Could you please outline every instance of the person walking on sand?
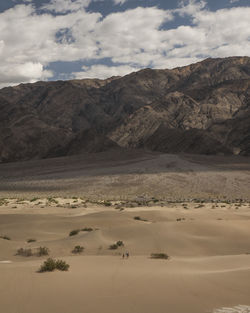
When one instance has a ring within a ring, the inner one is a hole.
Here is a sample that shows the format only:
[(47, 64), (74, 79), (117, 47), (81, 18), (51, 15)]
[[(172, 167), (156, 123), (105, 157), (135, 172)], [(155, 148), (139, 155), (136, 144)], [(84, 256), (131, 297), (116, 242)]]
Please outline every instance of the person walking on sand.
[(126, 257), (129, 258), (129, 252), (127, 250), (126, 254)]
[(122, 256), (123, 260), (125, 258), (125, 254), (123, 252)]

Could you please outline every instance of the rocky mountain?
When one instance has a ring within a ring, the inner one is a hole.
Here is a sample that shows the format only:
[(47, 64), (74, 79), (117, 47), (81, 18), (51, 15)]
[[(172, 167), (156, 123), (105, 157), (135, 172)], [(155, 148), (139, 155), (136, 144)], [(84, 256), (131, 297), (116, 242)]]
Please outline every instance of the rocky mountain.
[(206, 154), (235, 154), (250, 155), (250, 57), (232, 57), (219, 59), (208, 59), (195, 64), (170, 70), (158, 70), (146, 69), (121, 77), (115, 77), (105, 80), (94, 79), (50, 82), (39, 82), (32, 84), (24, 84), (14, 87), (0, 89), (0, 162), (4, 162), (37, 158), (43, 158), (88, 152), (98, 152), (106, 149), (133, 148), (142, 148), (173, 153), (184, 152)]

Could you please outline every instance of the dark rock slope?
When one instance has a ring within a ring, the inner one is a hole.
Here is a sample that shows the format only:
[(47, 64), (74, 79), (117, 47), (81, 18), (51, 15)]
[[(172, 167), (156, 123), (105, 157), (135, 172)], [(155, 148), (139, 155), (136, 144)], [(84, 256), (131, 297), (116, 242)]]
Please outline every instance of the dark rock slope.
[(105, 80), (83, 80), (48, 82), (39, 82), (32, 84), (22, 84), (16, 87), (4, 88), (0, 90), (0, 162), (50, 157), (88, 152), (98, 152), (106, 149), (129, 148), (143, 148), (160, 151), (177, 153), (182, 152), (208, 154), (234, 154), (250, 155), (250, 57), (233, 57), (222, 59), (208, 59), (199, 63), (171, 70), (156, 70), (146, 69), (128, 75), (124, 77), (115, 77)]

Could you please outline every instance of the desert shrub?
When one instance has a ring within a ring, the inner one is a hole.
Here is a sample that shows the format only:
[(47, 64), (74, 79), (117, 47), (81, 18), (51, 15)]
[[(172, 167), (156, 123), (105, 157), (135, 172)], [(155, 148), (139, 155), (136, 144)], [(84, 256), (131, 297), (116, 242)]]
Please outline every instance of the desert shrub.
[(72, 251), (72, 253), (77, 254), (82, 253), (84, 249), (84, 247), (79, 245), (77, 245), (77, 247), (76, 245)]
[(135, 216), (134, 219), (137, 220), (141, 220), (140, 216)]
[(120, 241), (120, 240), (116, 242), (116, 245), (119, 247), (124, 246), (124, 245), (123, 241)]
[(167, 254), (163, 253), (152, 253), (151, 256), (152, 259), (169, 259), (169, 256)]
[(110, 250), (114, 250), (118, 249), (118, 245), (117, 244), (113, 244), (109, 246), (109, 248)]
[(121, 240), (118, 241), (114, 244), (110, 245), (109, 248), (111, 250), (115, 250), (119, 248), (120, 247), (124, 246), (124, 245), (123, 241), (119, 241)]
[(51, 197), (47, 198), (47, 199), (49, 203), (53, 203), (58, 204), (58, 201), (52, 197)]
[(16, 255), (18, 255), (28, 257), (33, 255), (32, 252), (32, 251), (33, 250), (29, 249), (20, 248), (19, 250), (18, 248)]
[(38, 256), (45, 256), (49, 254), (49, 249), (46, 247), (39, 247), (37, 253)]
[(80, 230), (83, 231), (90, 232), (94, 230), (94, 229), (90, 227), (86, 227)]
[(64, 260), (56, 260), (56, 269), (63, 271), (68, 271), (69, 267), (69, 263), (68, 265)]
[(206, 206), (203, 204), (201, 204), (195, 207), (196, 209), (201, 208)]
[(30, 238), (32, 239), (27, 239), (27, 243), (37, 242), (36, 241), (36, 239), (34, 239)]
[(106, 206), (112, 206), (112, 203), (109, 201), (105, 201), (102, 203)]
[(51, 272), (55, 270), (56, 269), (63, 271), (67, 271), (69, 268), (69, 264), (62, 260), (58, 260), (50, 258), (48, 258), (41, 266), (39, 270), (39, 272)]
[(178, 222), (183, 220), (184, 222), (185, 218), (177, 218), (176, 221), (178, 221)]
[(134, 219), (136, 220), (143, 221), (147, 221), (147, 219), (144, 219), (139, 216), (135, 216)]
[(39, 272), (54, 271), (56, 268), (56, 260), (52, 259), (53, 258), (48, 258), (41, 266), (39, 270)]
[(69, 236), (75, 236), (76, 235), (81, 231), (78, 229), (74, 230), (72, 230), (69, 234)]
[(2, 239), (7, 240), (11, 240), (11, 238), (5, 235), (1, 236), (0, 237)]
[(34, 202), (40, 199), (36, 197), (35, 197), (31, 199), (30, 202)]
[(0, 199), (0, 206), (5, 205), (7, 205), (9, 202), (5, 199)]

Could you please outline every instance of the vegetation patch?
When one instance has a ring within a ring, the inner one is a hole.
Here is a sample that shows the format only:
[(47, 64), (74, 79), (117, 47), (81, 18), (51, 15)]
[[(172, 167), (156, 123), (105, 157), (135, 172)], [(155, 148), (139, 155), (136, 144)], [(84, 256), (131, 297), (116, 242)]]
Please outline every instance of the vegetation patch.
[(85, 227), (81, 229), (76, 229), (71, 231), (69, 234), (69, 236), (73, 236), (77, 235), (80, 231), (85, 232), (91, 232), (95, 230), (91, 227)]
[(70, 266), (63, 260), (58, 259), (58, 260), (50, 258), (48, 258), (41, 266), (39, 270), (39, 272), (51, 272), (57, 269), (61, 271), (68, 271), (68, 270)]
[(134, 219), (135, 220), (144, 221), (145, 222), (149, 220), (145, 219), (144, 219), (139, 216), (135, 216)]
[(82, 229), (81, 230), (81, 231), (88, 232), (92, 232), (94, 229), (90, 227), (86, 227)]
[(25, 256), (25, 257), (29, 257), (33, 255), (32, 250), (28, 248), (29, 249), (20, 248), (19, 250), (18, 248), (16, 255)]
[(163, 253), (151, 253), (151, 258), (154, 259), (165, 259), (165, 260), (169, 259), (169, 256), (167, 254)]
[(77, 247), (76, 245), (72, 251), (72, 253), (77, 254), (79, 254), (83, 252), (84, 251), (84, 247), (79, 245), (77, 245)]
[(11, 240), (11, 238), (5, 235), (1, 236), (0, 237), (2, 239), (7, 240)]
[(40, 199), (36, 197), (34, 199), (33, 197), (30, 201), (30, 202), (34, 202)]
[(5, 199), (0, 199), (0, 206), (5, 205), (7, 205), (9, 202)]
[(40, 256), (45, 256), (49, 255), (49, 249), (46, 247), (39, 247), (37, 253), (37, 254), (40, 258)]
[(108, 206), (106, 207), (111, 206), (112, 206), (112, 203), (109, 201), (105, 201), (103, 202), (104, 206)]
[(124, 245), (123, 241), (119, 241), (121, 240), (118, 241), (114, 244), (110, 245), (109, 248), (111, 250), (115, 250), (119, 248), (119, 247), (123, 247)]
[(119, 248), (118, 247), (117, 244), (113, 244), (109, 246), (110, 251), (111, 250), (115, 250)]
[(76, 230), (72, 230), (69, 234), (69, 236), (73, 236), (77, 235), (80, 231), (80, 229), (74, 229)]
[(52, 203), (57, 204), (59, 203), (57, 200), (52, 197), (48, 197), (50, 198), (47, 198), (48, 202), (52, 204)]
[(27, 239), (27, 243), (37, 242), (36, 241), (36, 239), (29, 238), (31, 239)]

